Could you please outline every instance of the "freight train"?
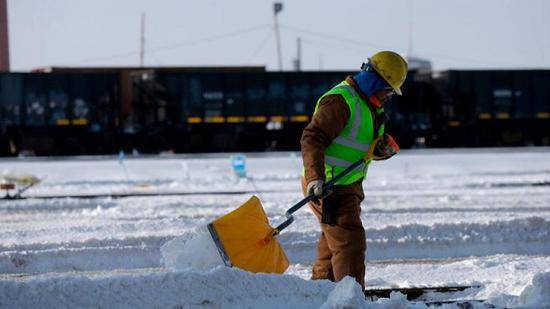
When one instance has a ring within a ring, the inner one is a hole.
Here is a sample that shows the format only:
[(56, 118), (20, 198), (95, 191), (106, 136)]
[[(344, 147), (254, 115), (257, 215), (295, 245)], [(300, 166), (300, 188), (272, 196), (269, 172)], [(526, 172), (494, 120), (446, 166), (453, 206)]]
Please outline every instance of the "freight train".
[[(310, 120), (317, 98), (352, 72), (268, 72), (262, 67), (239, 68), (139, 68), (71, 69), (55, 68), (46, 72), (0, 74), (0, 156), (110, 154), (121, 150), (145, 153), (174, 152), (178, 153), (201, 152), (287, 150), (299, 150), (300, 133)], [(550, 70), (452, 70), (440, 72), (410, 71), (403, 87), (404, 96), (394, 98), (387, 108), (390, 119), (387, 129), (404, 148), (419, 147), (456, 147), (550, 145)]]

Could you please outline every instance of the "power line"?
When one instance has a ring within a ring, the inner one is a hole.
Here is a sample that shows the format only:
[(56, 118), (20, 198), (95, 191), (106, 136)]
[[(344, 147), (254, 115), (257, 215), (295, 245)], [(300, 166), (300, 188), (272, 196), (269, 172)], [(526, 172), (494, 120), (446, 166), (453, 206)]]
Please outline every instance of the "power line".
[[(213, 42), (219, 40), (237, 36), (256, 31), (263, 29), (267, 27), (271, 28), (271, 25), (267, 24), (263, 24), (253, 27), (251, 27), (227, 33), (217, 35), (200, 39), (184, 41), (177, 43), (161, 46), (156, 47), (148, 49), (148, 52), (156, 52), (179, 48), (181, 47)], [(127, 51), (129, 52), (118, 53), (106, 56), (101, 57), (87, 58), (79, 60), (66, 62), (69, 63), (82, 63), (102, 61), (109, 60), (131, 56), (138, 55), (141, 51)]]
[(329, 42), (325, 42), (311, 39), (306, 37), (306, 39), (302, 38), (302, 42), (308, 45), (316, 47), (323, 46), (329, 46), (333, 48), (342, 50), (351, 51), (349, 50), (363, 53), (368, 52), (372, 52), (372, 49), (368, 49), (359, 47), (352, 47), (352, 48), (339, 45), (336, 45)]
[(270, 28), (268, 31), (266, 36), (261, 40), (259, 45), (257, 47), (251, 54), (248, 58), (247, 62), (245, 63), (250, 63), (256, 56), (261, 50), (263, 50), (266, 44), (271, 37), (271, 36), (273, 32), (273, 28)]
[[(363, 46), (369, 46), (374, 47), (378, 49), (392, 49), (385, 46), (376, 44), (369, 42), (361, 41), (345, 38), (338, 36), (324, 33), (316, 32), (292, 26), (286, 25), (281, 25), (281, 27), (289, 30), (304, 34), (308, 34), (316, 36), (330, 40), (335, 41), (347, 43), (352, 45)], [(491, 60), (476, 59), (464, 57), (459, 57), (435, 52), (431, 52), (415, 50), (416, 55), (425, 55), (435, 58), (467, 62), (471, 62), (481, 64), (490, 64), (502, 66), (503, 65), (510, 65), (510, 62), (502, 62)], [(516, 66), (522, 66), (519, 64), (515, 63)], [(310, 43), (315, 41), (309, 40)]]
[(163, 63), (157, 56), (156, 52), (150, 52), (150, 47), (149, 49), (148, 44), (146, 41), (145, 48), (145, 52), (155, 60), (156, 66), (162, 66), (163, 64)]
[(232, 32), (213, 36), (201, 39), (192, 40), (180, 42), (181, 43), (170, 44), (153, 48), (152, 51), (161, 51), (178, 48), (186, 46), (199, 45), (197, 44), (207, 43), (228, 38), (242, 35), (248, 33), (253, 32), (264, 29), (267, 27), (271, 27), (271, 25), (267, 24), (257, 26), (248, 28), (237, 31)]
[(67, 63), (74, 63), (74, 64), (78, 63), (95, 62), (105, 60), (109, 60), (113, 59), (126, 57), (135, 55), (139, 54), (139, 51), (130, 51), (132, 52), (127, 52), (114, 54), (107, 56), (91, 58), (89, 58), (78, 60), (66, 62)]
[(359, 41), (351, 39), (345, 38), (339, 36), (323, 33), (312, 31), (306, 29), (302, 29), (297, 27), (286, 25), (281, 25), (281, 27), (290, 30), (302, 33), (309, 34), (325, 38), (332, 40), (348, 43), (356, 45), (367, 45), (376, 48), (384, 48), (383, 46), (369, 42)]
[[(264, 24), (255, 26), (199, 39), (182, 41), (177, 43), (148, 48), (146, 52), (151, 52), (155, 53), (173, 49), (209, 43), (269, 28), (269, 30), (258, 46), (250, 56), (248, 62), (252, 60), (264, 47), (271, 36), (273, 29), (271, 24)], [(335, 44), (331, 44), (331, 48), (336, 48), (349, 50), (351, 49), (360, 52), (372, 52), (372, 48), (381, 49), (391, 49), (391, 48), (370, 42), (362, 41), (346, 38), (341, 36), (318, 32), (288, 25), (280, 24), (281, 28), (299, 33), (309, 35), (304, 37), (303, 42), (312, 45), (318, 44), (327, 45), (310, 38), (313, 36), (321, 38), (330, 42), (340, 42), (355, 46), (354, 48), (345, 47)], [(482, 64), (505, 65), (514, 65), (519, 66), (521, 65), (507, 62), (502, 62), (491, 60), (474, 59), (465, 57), (460, 57), (436, 52), (415, 50), (417, 56), (428, 56), (437, 59), (459, 61)], [(100, 57), (86, 58), (80, 60), (65, 62), (71, 64), (105, 61), (132, 56), (139, 55), (140, 51), (135, 51), (122, 52)], [(364, 48), (367, 46), (371, 48)]]

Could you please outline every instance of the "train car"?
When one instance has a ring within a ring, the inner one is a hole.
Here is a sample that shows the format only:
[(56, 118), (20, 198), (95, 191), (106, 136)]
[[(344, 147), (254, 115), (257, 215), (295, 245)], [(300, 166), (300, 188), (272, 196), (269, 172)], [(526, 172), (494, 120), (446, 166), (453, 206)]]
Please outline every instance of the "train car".
[(0, 75), (0, 111), (1, 151), (2, 155), (14, 155), (24, 153), (36, 155), (67, 155), (88, 153), (93, 154), (112, 152), (117, 142), (113, 131), (116, 125), (116, 119), (118, 112), (118, 76), (114, 74), (82, 74), (6, 73)]
[[(134, 99), (133, 104), (135, 112), (133, 127), (140, 128), (134, 131), (148, 132), (139, 139), (138, 149), (149, 152), (160, 148), (183, 152), (231, 151), (300, 150), (299, 140), (303, 129), (310, 120), (316, 103), (322, 94), (352, 73), (343, 71), (325, 72), (227, 72), (223, 73), (203, 72), (191, 72), (181, 73), (151, 71), (134, 80)], [(429, 75), (411, 72), (404, 86), (405, 96), (397, 98), (386, 108), (391, 121), (387, 124), (387, 131), (394, 135), (405, 148), (426, 146), (426, 136), (431, 136), (434, 121), (439, 120), (439, 97)]]
[(387, 131), (396, 138), (401, 147), (406, 148), (414, 148), (431, 147), (434, 139), (437, 139), (437, 133), (442, 121), (442, 94), (435, 88), (432, 76), (429, 72), (421, 72), (414, 70), (409, 72), (405, 81), (402, 87), (403, 96), (395, 96), (385, 108), (391, 120), (387, 123)]
[(436, 82), (441, 93), (445, 96), (442, 102), (444, 108), (442, 115), (446, 121), (439, 126), (439, 141), (433, 142), (434, 146), (503, 146), (550, 145), (550, 71), (544, 70), (475, 70), (459, 71), (453, 70), (440, 73)]
[[(179, 152), (231, 151), (299, 150), (299, 141), (302, 130), (309, 121), (317, 99), (326, 91), (346, 77), (346, 72), (266, 72), (262, 73), (250, 72), (236, 72), (214, 73), (208, 72), (186, 73), (158, 72), (151, 76), (134, 81), (134, 93), (139, 94), (134, 97), (135, 115), (143, 115), (136, 121), (136, 125), (148, 132), (155, 132), (154, 136), (139, 139), (144, 143), (138, 148), (148, 151), (160, 146)], [(157, 115), (168, 115), (161, 119)]]
[[(142, 153), (177, 152), (259, 151), (272, 150), (299, 150), (299, 140), (303, 129), (310, 120), (316, 102), (323, 93), (344, 79), (351, 72), (266, 72), (264, 67), (239, 68), (101, 68), (77, 69), (57, 68), (46, 72), (0, 74), (0, 156), (27, 154), (46, 155), (107, 154), (122, 150)], [(418, 147), (446, 147), (544, 145), (550, 144), (550, 71), (539, 70), (481, 71), (447, 71), (437, 73), (410, 71), (403, 87), (404, 96), (396, 96), (386, 108), (390, 121), (386, 127), (403, 148)]]

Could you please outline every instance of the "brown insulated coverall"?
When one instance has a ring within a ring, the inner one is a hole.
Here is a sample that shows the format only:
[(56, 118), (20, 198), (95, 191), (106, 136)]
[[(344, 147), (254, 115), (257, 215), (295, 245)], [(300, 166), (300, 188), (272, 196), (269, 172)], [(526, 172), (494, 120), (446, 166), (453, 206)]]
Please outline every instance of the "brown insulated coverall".
[[(360, 204), (364, 198), (362, 180), (348, 185), (335, 186), (332, 194), (321, 202), (329, 203), (331, 208), (335, 208), (336, 225), (321, 224), (321, 232), (317, 252), (317, 258), (313, 267), (312, 279), (328, 279), (334, 281), (338, 281), (348, 275), (354, 277), (364, 288), (366, 238), (360, 217), (361, 210)], [(305, 175), (302, 179), (302, 188), (305, 193), (307, 183), (313, 180), (325, 180), (324, 151), (341, 132), (350, 116), (349, 108), (342, 95), (328, 95), (323, 98), (312, 120), (304, 129), (301, 140), (301, 145)], [(316, 203), (310, 203), (310, 207), (320, 221), (321, 216), (322, 204)], [(369, 102), (350, 76), (346, 79), (362, 97), (364, 101)]]

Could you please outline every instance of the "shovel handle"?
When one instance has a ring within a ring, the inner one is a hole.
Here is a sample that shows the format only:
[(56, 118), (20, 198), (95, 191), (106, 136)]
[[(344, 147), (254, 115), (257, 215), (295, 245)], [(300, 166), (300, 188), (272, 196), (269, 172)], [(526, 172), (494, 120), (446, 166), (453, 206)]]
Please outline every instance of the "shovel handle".
[[(392, 155), (399, 152), (399, 147), (393, 138), (388, 134), (383, 134), (375, 139), (369, 148), (365, 157), (358, 160), (334, 177), (322, 187), (322, 199), (331, 194), (331, 189), (337, 182), (364, 163), (377, 158), (374, 153), (376, 148), (380, 143), (389, 145), (393, 151)], [(309, 202), (317, 198), (319, 198), (312, 194), (299, 201), (284, 213), (287, 219), (274, 229), (272, 235), (276, 236), (284, 229), (290, 225), (294, 221), (293, 214), (295, 212)]]
[[(279, 234), (281, 231), (287, 227), (294, 221), (293, 214), (295, 212), (308, 203), (313, 200), (317, 198), (313, 193), (300, 201), (294, 205), (286, 211), (285, 215), (287, 219), (276, 227), (272, 235), (274, 236)], [(366, 157), (358, 160), (348, 167), (342, 172), (337, 175), (324, 185), (322, 191), (322, 199), (331, 194), (330, 189), (340, 180), (348, 174), (370, 159), (370, 155)]]

